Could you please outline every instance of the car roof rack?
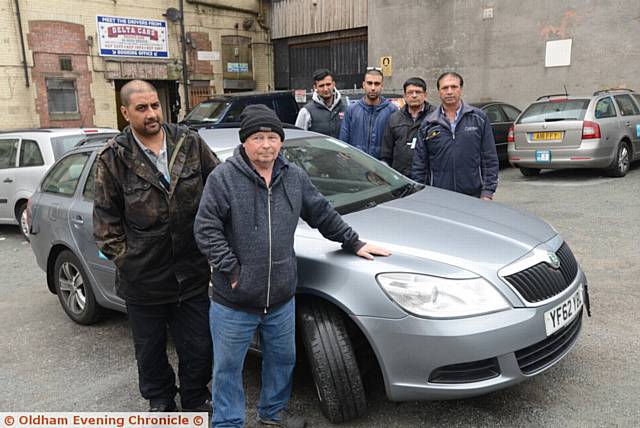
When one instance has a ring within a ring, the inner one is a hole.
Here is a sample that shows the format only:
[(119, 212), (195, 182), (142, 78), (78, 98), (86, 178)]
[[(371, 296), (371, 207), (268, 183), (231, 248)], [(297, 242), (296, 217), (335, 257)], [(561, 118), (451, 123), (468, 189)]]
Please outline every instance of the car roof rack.
[(631, 89), (625, 88), (609, 88), (607, 89), (599, 90), (594, 92), (593, 95), (594, 96), (612, 92), (624, 92), (635, 93), (635, 91)]
[(105, 142), (110, 139), (120, 134), (117, 133), (100, 133), (98, 134), (93, 134), (89, 135), (81, 140), (76, 144), (76, 147), (98, 142)]
[(550, 94), (541, 96), (536, 99), (536, 101), (542, 100), (545, 99), (549, 99), (549, 98), (562, 96), (567, 97), (570, 95), (566, 93), (560, 93), (558, 94)]

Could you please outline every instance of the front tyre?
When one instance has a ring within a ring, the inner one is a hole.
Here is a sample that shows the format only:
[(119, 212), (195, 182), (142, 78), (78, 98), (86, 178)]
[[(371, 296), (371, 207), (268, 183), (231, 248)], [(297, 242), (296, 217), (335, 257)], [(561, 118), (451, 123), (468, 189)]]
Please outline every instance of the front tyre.
[(102, 309), (97, 303), (86, 274), (84, 272), (80, 262), (72, 252), (65, 250), (60, 253), (56, 260), (54, 270), (54, 281), (56, 293), (61, 304), (64, 310), (71, 319), (77, 323), (84, 325), (92, 324), (99, 320), (102, 313)]
[(25, 240), (30, 241), (29, 232), (28, 218), (27, 211), (27, 201), (20, 203), (16, 209), (16, 219), (18, 222), (20, 229), (20, 231)]
[(318, 300), (298, 302), (298, 312), (301, 334), (309, 361), (323, 414), (333, 423), (339, 423), (346, 422), (361, 416), (366, 412), (366, 399), (362, 382), (354, 351), (341, 314), (337, 309), (326, 302)]

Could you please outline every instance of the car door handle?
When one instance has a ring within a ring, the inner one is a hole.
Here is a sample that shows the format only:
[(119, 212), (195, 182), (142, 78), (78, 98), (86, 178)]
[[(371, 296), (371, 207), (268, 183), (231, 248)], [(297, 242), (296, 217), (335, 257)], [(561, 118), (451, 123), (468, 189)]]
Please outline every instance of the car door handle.
[(626, 126), (629, 127), (631, 125), (630, 121), (625, 121)]
[(72, 222), (77, 225), (83, 225), (84, 223), (83, 217), (79, 215), (77, 215), (72, 217)]
[(2, 181), (5, 183), (11, 183), (14, 181), (10, 178), (6, 178)]

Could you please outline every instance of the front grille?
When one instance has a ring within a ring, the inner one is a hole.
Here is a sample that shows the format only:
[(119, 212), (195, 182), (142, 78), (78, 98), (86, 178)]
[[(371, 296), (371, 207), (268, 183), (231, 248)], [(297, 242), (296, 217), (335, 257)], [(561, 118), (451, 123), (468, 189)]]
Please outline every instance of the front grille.
[(434, 383), (456, 384), (482, 381), (496, 377), (500, 375), (500, 370), (497, 358), (490, 358), (490, 359), (444, 366), (437, 369), (432, 372), (429, 378), (429, 382)]
[(582, 314), (582, 310), (570, 324), (538, 343), (515, 352), (516, 359), (521, 370), (524, 374), (530, 374), (542, 369), (552, 363), (570, 347), (576, 340), (581, 328)]
[(577, 275), (578, 267), (576, 260), (567, 244), (563, 242), (563, 245), (557, 250), (556, 254), (560, 260), (560, 265), (559, 269), (555, 269), (545, 262), (539, 263), (529, 268), (511, 275), (504, 277), (518, 292), (527, 302), (532, 303), (543, 301), (557, 295), (569, 287)]

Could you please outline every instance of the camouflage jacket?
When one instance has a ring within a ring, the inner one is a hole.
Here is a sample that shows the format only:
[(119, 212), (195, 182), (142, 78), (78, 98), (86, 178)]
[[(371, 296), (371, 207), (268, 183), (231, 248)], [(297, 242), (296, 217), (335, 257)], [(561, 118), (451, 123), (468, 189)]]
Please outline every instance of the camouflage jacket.
[(157, 169), (136, 143), (129, 127), (107, 144), (98, 155), (96, 173), (93, 221), (95, 238), (99, 249), (116, 264), (116, 292), (129, 303), (140, 304), (155, 304), (177, 302), (207, 290), (210, 271), (206, 258), (199, 252), (194, 239), (193, 226), (203, 188), (209, 174), (220, 162), (197, 133), (183, 126), (163, 124), (167, 145), (167, 154), (170, 165), (171, 184), (167, 191), (156, 175)]

